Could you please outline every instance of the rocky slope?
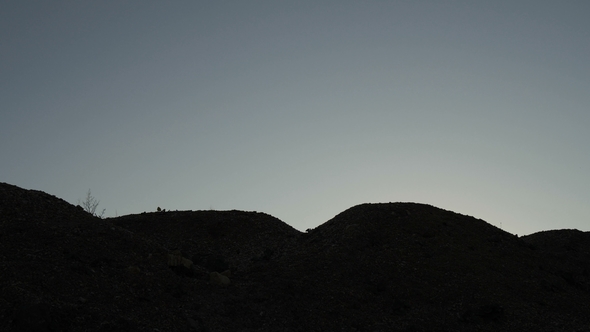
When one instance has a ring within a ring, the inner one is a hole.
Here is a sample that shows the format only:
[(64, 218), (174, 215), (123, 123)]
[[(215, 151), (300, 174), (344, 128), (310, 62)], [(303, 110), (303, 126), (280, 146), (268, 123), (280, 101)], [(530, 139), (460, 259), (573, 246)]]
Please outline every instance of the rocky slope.
[(81, 209), (49, 194), (0, 183), (0, 331), (498, 331), (590, 331), (590, 235), (574, 230), (546, 231), (519, 238), (478, 219), (422, 204), (408, 203), (364, 204), (348, 209), (315, 229), (303, 234), (277, 219), (264, 213), (236, 211), (176, 211), (148, 213), (105, 219), (94, 218)]

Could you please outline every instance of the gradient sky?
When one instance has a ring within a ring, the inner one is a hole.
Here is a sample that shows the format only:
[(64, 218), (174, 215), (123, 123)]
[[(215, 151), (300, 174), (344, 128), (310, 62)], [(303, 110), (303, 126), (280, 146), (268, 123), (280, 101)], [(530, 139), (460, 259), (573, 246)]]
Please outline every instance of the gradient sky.
[(509, 232), (521, 235), (549, 229), (574, 228), (590, 231), (590, 1), (515, 1), (304, 1), (36, 1), (4, 0), (0, 4), (0, 180), (23, 188), (41, 190), (75, 204), (91, 189), (108, 216), (155, 211), (158, 206), (170, 210), (234, 209), (266, 212), (301, 230), (318, 226), (349, 207), (366, 202), (420, 202), (480, 218)]

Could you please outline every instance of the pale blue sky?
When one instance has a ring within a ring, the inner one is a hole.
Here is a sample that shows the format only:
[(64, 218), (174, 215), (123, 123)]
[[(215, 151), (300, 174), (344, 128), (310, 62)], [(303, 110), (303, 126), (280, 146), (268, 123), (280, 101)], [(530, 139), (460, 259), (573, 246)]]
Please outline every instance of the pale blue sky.
[(90, 188), (108, 217), (154, 210), (159, 206), (170, 210), (231, 209), (266, 212), (301, 230), (319, 225), (351, 206), (367, 202), (419, 202), (474, 216), (519, 235), (547, 229), (574, 228), (590, 231), (590, 60), (590, 1), (575, 1), (343, 1), (35, 1), (7, 0), (0, 2), (0, 181), (49, 193), (75, 204)]

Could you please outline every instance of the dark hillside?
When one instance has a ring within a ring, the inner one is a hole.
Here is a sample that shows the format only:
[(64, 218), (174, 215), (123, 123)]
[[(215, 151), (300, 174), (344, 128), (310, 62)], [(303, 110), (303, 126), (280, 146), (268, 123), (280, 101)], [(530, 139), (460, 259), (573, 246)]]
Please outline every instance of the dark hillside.
[(532, 249), (528, 243), (481, 220), (421, 204), (408, 203), (364, 204), (351, 208), (310, 232), (291, 261), (300, 263), (289, 266), (288, 258), (282, 262), (287, 275), (302, 275), (308, 288), (301, 301), (313, 305), (313, 298), (321, 298), (314, 310), (328, 316), (341, 310), (351, 312), (342, 319), (350, 326), (370, 326), (374, 330), (385, 330), (392, 326), (409, 330), (431, 330), (423, 327), (445, 326), (442, 330), (475, 330), (485, 331), (508, 330), (548, 330), (548, 323), (566, 330), (576, 327), (581, 317), (588, 317), (589, 310), (584, 304), (589, 294), (567, 283), (562, 276), (543, 269), (555, 262), (545, 255)]
[[(577, 230), (550, 230), (536, 233), (523, 237), (523, 240), (540, 255), (544, 258), (541, 268), (566, 282), (568, 286), (578, 290), (583, 293), (590, 293), (590, 233)], [(563, 285), (559, 285), (559, 290), (563, 290)]]
[(408, 203), (363, 204), (349, 209), (304, 235), (276, 218), (263, 213), (236, 211), (175, 211), (139, 214), (99, 220), (55, 196), (0, 183), (0, 331), (500, 331), (590, 331), (589, 282), (590, 240), (587, 233), (571, 230), (542, 232), (519, 238), (478, 219), (422, 204)]
[(159, 300), (163, 304), (169, 303), (161, 289), (172, 289), (179, 286), (168, 277), (170, 271), (165, 265), (165, 251), (159, 244), (136, 235), (107, 221), (93, 217), (81, 209), (53, 196), (38, 191), (26, 190), (6, 184), (0, 184), (0, 331), (106, 331), (148, 325), (173, 327), (173, 317), (160, 311), (157, 306), (147, 304)]
[(278, 219), (263, 213), (237, 211), (172, 211), (131, 215), (110, 219), (115, 224), (142, 235), (147, 236), (169, 249), (179, 249), (188, 257), (197, 262), (205, 262), (214, 258), (225, 260), (232, 267), (235, 272), (247, 270), (252, 263), (263, 257), (268, 258), (275, 257), (280, 254), (282, 248), (293, 242), (301, 233)]

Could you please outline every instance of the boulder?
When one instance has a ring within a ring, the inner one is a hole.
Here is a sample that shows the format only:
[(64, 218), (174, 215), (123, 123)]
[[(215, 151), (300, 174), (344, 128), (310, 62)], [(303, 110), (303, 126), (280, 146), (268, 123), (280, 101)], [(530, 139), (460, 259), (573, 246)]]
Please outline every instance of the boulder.
[(210, 274), (209, 283), (224, 287), (228, 286), (231, 282), (229, 278), (229, 277), (217, 272), (211, 272)]
[(190, 269), (190, 268), (193, 264), (194, 263), (190, 260), (186, 258), (182, 257), (180, 250), (176, 250), (169, 254), (168, 255), (168, 266), (172, 267), (173, 266), (183, 266)]
[(167, 265), (178, 275), (183, 276), (194, 277), (195, 275), (194, 266), (192, 261), (186, 258), (182, 257), (180, 250), (176, 250), (168, 255)]

